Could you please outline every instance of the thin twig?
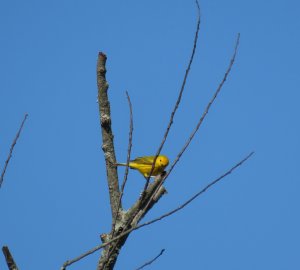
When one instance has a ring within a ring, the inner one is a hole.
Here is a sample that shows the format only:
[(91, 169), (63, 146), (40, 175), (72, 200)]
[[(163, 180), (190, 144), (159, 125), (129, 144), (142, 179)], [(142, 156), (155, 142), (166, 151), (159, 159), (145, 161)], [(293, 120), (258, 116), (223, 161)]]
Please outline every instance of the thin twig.
[(240, 33), (238, 33), (236, 41), (235, 46), (234, 52), (229, 65), (223, 78), (223, 79), (219, 85), (212, 98), (207, 105), (197, 125), (193, 131), (182, 149), (175, 159), (166, 175), (165, 179), (167, 178), (175, 166), (178, 161), (189, 145), (200, 127), (209, 111), (212, 104), (213, 104), (221, 90), (230, 72), (235, 61), (236, 56), (239, 44), (240, 37)]
[(237, 52), (239, 44), (240, 36), (240, 34), (238, 33), (235, 45), (234, 53), (233, 54), (228, 67), (221, 82), (215, 92), (211, 99), (207, 105), (195, 128), (194, 129), (183, 147), (172, 164), (170, 168), (164, 177), (163, 181), (157, 187), (151, 198), (149, 199), (148, 203), (149, 205), (152, 199), (156, 194), (159, 189), (164, 183), (179, 160), (191, 142), (202, 124), (210, 109), (210, 108), (215, 101), (223, 86), (230, 72), (235, 61), (235, 59)]
[(149, 261), (144, 264), (136, 269), (136, 270), (140, 270), (149, 265), (150, 265), (156, 260), (164, 253), (165, 249), (162, 249), (158, 255), (156, 257)]
[(7, 265), (9, 270), (18, 270), (18, 268), (15, 261), (14, 262), (13, 256), (12, 256), (8, 247), (9, 246), (3, 246), (2, 249), (2, 251), (4, 255)]
[(114, 237), (115, 231), (115, 226), (119, 215), (120, 207), (122, 199), (124, 193), (125, 185), (126, 185), (129, 171), (129, 165), (131, 153), (132, 145), (133, 124), (133, 115), (132, 104), (128, 93), (126, 90), (126, 94), (128, 102), (130, 113), (129, 137), (128, 146), (127, 156), (126, 167), (123, 181), (121, 187), (121, 192), (119, 200), (117, 209), (118, 209), (116, 217), (114, 221), (112, 234), (112, 238)]
[(133, 124), (133, 115), (132, 104), (128, 93), (126, 90), (126, 94), (130, 111), (130, 121), (129, 134), (128, 149), (127, 154), (127, 158), (125, 172), (123, 181), (121, 187), (121, 193), (119, 202), (118, 206), (119, 204), (118, 210), (124, 193), (125, 185), (126, 185), (129, 171), (129, 166), (131, 153), (132, 145)]
[(126, 90), (126, 94), (130, 111), (130, 125), (128, 146), (127, 157), (125, 173), (123, 182), (121, 188), (120, 202), (122, 198), (124, 191), (128, 176), (130, 159), (132, 146), (132, 142), (133, 126), (133, 113), (132, 104), (128, 93)]
[(8, 164), (9, 163), (12, 156), (13, 151), (19, 137), (23, 128), (25, 122), (28, 116), (28, 114), (26, 113), (17, 133), (10, 148), (10, 151), (6, 161), (5, 162), (4, 169), (3, 167), (2, 173), (0, 179), (0, 189), (2, 185), (2, 184), (4, 180), (4, 175), (5, 175)]
[(205, 192), (221, 180), (230, 174), (239, 167), (251, 157), (254, 153), (255, 152), (252, 152), (222, 175), (217, 178), (211, 182), (206, 186), (194, 195), (184, 203), (179, 206), (171, 211), (164, 214), (159, 217), (152, 220), (136, 226), (129, 229), (107, 242), (97, 246), (90, 250), (71, 260), (66, 261), (61, 268), (61, 270), (65, 270), (67, 266), (69, 266), (74, 263), (99, 250), (105, 247), (115, 241), (123, 237), (133, 231), (149, 225), (161, 220), (173, 214), (182, 209), (192, 202), (194, 200)]
[(156, 160), (160, 153), (164, 145), (169, 133), (171, 126), (172, 126), (174, 117), (177, 110), (181, 101), (182, 95), (185, 88), (186, 83), (189, 73), (194, 57), (196, 50), (196, 49), (200, 27), (200, 21), (201, 23), (200, 16), (200, 7), (198, 1), (198, 0), (194, 1), (196, 2), (198, 16), (196, 29), (194, 39), (193, 47), (188, 66), (185, 72), (184, 78), (179, 92), (178, 97), (173, 110), (171, 114), (169, 122), (163, 138), (155, 157), (152, 166), (151, 171), (148, 178), (147, 179), (143, 190), (145, 191), (148, 187), (151, 175), (154, 169)]

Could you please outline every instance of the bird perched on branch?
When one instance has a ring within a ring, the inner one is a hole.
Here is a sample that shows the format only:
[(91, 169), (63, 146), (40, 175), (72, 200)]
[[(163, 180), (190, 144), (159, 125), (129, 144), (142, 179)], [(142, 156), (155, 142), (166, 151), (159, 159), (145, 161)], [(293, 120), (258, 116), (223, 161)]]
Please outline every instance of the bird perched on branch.
[[(151, 171), (155, 156), (145, 156), (141, 157), (137, 157), (136, 159), (130, 161), (128, 165), (131, 169), (133, 169), (137, 170), (146, 178), (148, 178)], [(163, 155), (159, 155), (155, 161), (155, 165), (151, 174), (151, 177), (156, 176), (162, 173), (169, 163), (169, 161), (168, 157)], [(114, 165), (119, 166), (127, 166), (127, 164), (125, 163), (117, 163)]]

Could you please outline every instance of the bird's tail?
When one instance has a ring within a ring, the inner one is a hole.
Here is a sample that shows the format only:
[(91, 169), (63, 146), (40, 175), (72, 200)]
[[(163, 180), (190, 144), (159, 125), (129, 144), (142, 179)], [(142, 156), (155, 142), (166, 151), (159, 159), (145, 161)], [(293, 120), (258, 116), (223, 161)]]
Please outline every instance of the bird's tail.
[[(118, 166), (125, 166), (126, 168), (127, 164), (125, 163), (116, 163), (113, 165)], [(128, 164), (128, 166), (129, 166), (129, 165)]]

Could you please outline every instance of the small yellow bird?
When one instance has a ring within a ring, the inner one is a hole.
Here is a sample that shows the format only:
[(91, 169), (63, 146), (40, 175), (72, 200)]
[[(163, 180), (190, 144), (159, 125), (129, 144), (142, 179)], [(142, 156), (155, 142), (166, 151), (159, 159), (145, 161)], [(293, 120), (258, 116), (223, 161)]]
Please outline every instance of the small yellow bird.
[[(128, 166), (132, 169), (138, 170), (145, 178), (148, 178), (151, 171), (153, 162), (155, 158), (155, 156), (142, 156), (144, 157), (139, 157), (129, 162)], [(169, 161), (168, 157), (163, 155), (159, 155), (156, 160), (154, 168), (152, 172), (151, 177), (156, 176), (162, 173), (169, 163)], [(116, 163), (117, 166), (127, 166), (127, 164), (125, 163)]]

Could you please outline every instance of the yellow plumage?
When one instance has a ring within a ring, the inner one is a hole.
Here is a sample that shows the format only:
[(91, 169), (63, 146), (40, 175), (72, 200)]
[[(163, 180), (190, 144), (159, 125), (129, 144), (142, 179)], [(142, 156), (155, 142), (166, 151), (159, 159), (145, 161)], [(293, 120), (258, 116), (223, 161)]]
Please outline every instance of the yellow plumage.
[[(143, 157), (139, 157), (129, 162), (128, 166), (132, 169), (138, 170), (144, 177), (148, 178), (151, 171), (153, 162), (155, 158), (155, 156), (145, 156)], [(154, 168), (152, 172), (151, 176), (156, 176), (162, 173), (169, 163), (169, 158), (163, 155), (159, 155), (156, 160)], [(115, 165), (120, 166), (125, 166), (128, 164), (124, 163), (118, 163)]]

